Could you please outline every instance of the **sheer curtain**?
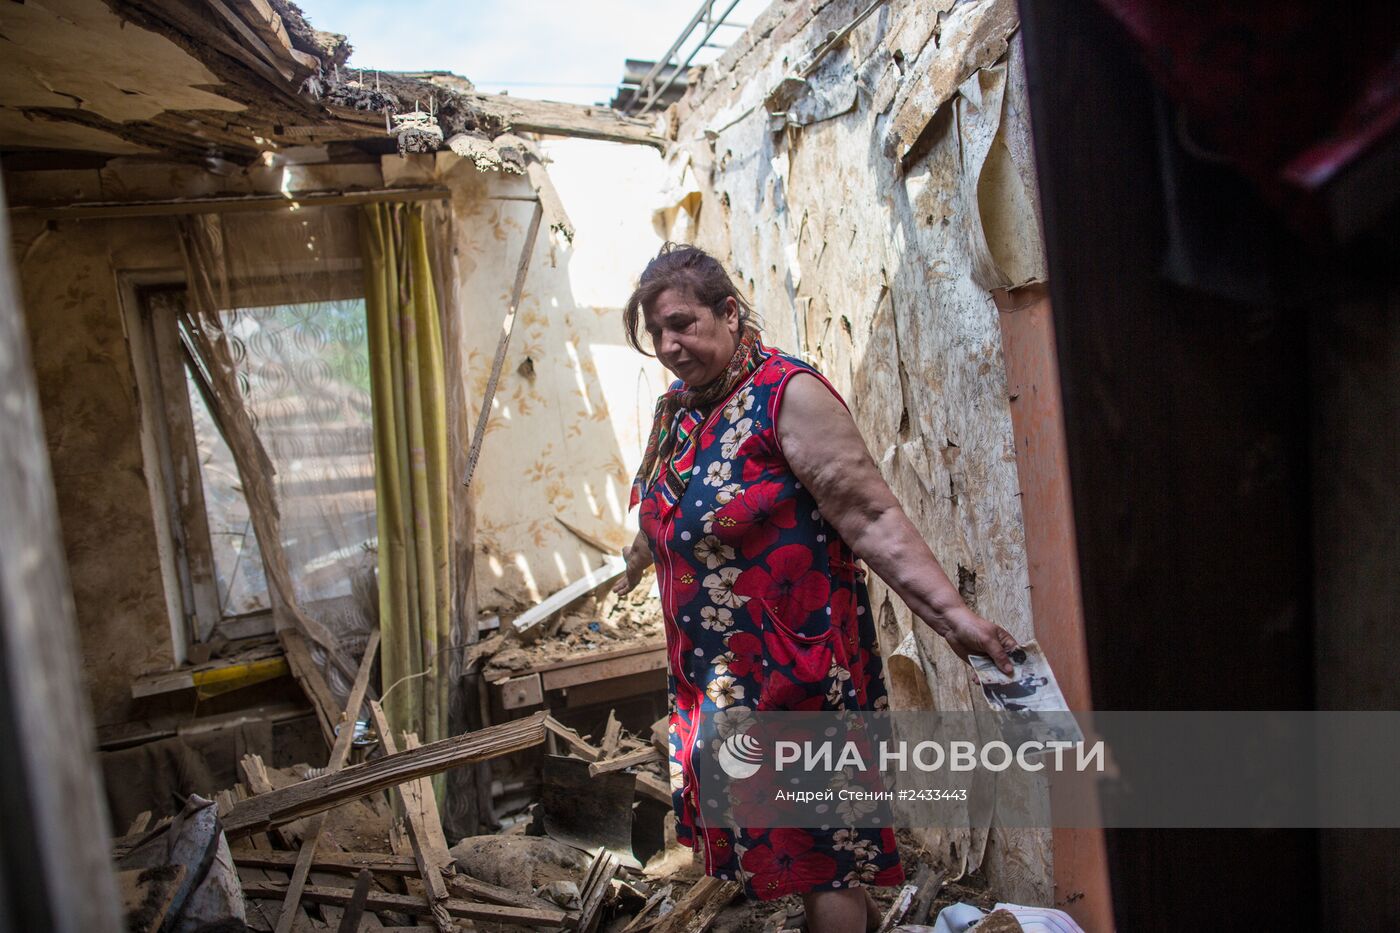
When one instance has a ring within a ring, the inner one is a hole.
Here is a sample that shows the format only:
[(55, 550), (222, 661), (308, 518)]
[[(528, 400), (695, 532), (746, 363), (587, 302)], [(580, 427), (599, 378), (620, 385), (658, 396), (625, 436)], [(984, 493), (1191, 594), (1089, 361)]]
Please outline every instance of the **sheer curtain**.
[[(190, 294), (181, 334), (189, 350), (195, 414), (212, 536), (226, 535), (225, 547), (215, 538), (216, 567), (225, 612), (264, 603), (272, 606), (280, 628), (296, 628), (327, 652), (330, 687), (340, 698), (347, 694), (356, 656), (377, 623), (378, 603), (375, 581), (377, 540), (368, 340), (354, 209), (312, 208), (283, 213), (191, 216), (180, 221)], [(200, 431), (201, 407), (218, 432)]]

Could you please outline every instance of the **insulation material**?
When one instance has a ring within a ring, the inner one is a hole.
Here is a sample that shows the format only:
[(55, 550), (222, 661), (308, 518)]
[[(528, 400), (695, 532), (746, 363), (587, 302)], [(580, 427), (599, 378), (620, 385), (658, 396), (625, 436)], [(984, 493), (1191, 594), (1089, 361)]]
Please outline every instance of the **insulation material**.
[[(868, 89), (851, 112), (774, 134), (764, 104), (788, 76), (786, 69), (855, 17), (857, 3), (791, 7), (768, 38), (720, 60), (670, 115), (703, 185), (696, 242), (721, 256), (748, 290), (773, 342), (817, 365), (844, 394), (887, 481), (971, 606), (1025, 641), (1032, 637), (1023, 523), (998, 322), (988, 282), (1037, 276), (1038, 232), (1024, 145), (1023, 104), (1007, 107), (1007, 41), (1017, 27), (1013, 2), (976, 0), (961, 5), (897, 3), (862, 24), (811, 74), (818, 84), (829, 68), (838, 86), (847, 61)], [(972, 709), (967, 667), (886, 588), (871, 587), (895, 708)], [(984, 868), (1011, 896), (1033, 902), (1050, 897), (1049, 833), (980, 828), (922, 831), (923, 840), (954, 874)], [(972, 79), (977, 100), (962, 101), (959, 88)]]

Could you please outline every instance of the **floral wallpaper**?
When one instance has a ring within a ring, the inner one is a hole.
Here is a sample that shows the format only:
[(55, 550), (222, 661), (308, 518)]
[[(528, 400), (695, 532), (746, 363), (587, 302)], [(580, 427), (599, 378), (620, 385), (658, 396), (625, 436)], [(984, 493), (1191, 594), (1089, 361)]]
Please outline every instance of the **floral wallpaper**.
[[(631, 478), (639, 462), (655, 399), (670, 381), (658, 363), (631, 350), (624, 342), (621, 309), (639, 273), (661, 244), (649, 223), (651, 199), (659, 183), (662, 162), (652, 150), (582, 141), (550, 143), (550, 173), (576, 231), (572, 244), (541, 227), (475, 476), (476, 597), (482, 614), (518, 612), (600, 565), (605, 554), (582, 538), (594, 538), (618, 553), (636, 532), (635, 516), (626, 514)], [(478, 415), (533, 204), (499, 198), (529, 196), (528, 183), (518, 176), (483, 175), (463, 166), (452, 174), (457, 302), (466, 324), (463, 335), (472, 423)]]

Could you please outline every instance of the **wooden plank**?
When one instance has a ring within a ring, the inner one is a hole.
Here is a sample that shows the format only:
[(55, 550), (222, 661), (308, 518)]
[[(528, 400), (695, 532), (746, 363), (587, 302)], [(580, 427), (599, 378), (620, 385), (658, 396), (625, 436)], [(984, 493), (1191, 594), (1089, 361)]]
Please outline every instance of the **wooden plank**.
[(543, 624), (560, 614), (570, 606), (598, 590), (610, 585), (625, 572), (626, 566), (622, 558), (615, 556), (610, 558), (601, 566), (591, 571), (583, 577), (569, 584), (529, 610), (514, 619), (511, 624), (518, 636), (527, 641), (538, 635)]
[(311, 703), (328, 748), (333, 749), (336, 743), (335, 727), (339, 719), (339, 707), (323, 676), (311, 657), (307, 641), (301, 633), (292, 629), (285, 629), (277, 633), (289, 666), (294, 677)]
[[(116, 882), (108, 850), (107, 813), (100, 787), (100, 772), (92, 752), (94, 733), (80, 671), (78, 636), (49, 458), (17, 279), (8, 248), (0, 256), (0, 506), (0, 723), (4, 723), (5, 748), (0, 760), (0, 793), (3, 797), (6, 851), (25, 854), (5, 863), (5, 916), (13, 929), (106, 932), (121, 929)], [(12, 243), (4, 195), (0, 186), (0, 243)]]
[[(362, 869), (368, 869), (376, 873), (396, 875), (416, 875), (419, 869), (412, 856), (387, 853), (363, 853), (323, 851), (317, 853), (312, 866), (313, 870), (346, 874), (357, 874)], [(261, 849), (250, 851), (240, 849), (233, 852), (233, 860), (239, 867), (289, 869), (294, 866), (298, 856), (298, 852)]]
[(676, 905), (674, 909), (659, 921), (653, 929), (653, 933), (701, 933), (708, 928), (720, 911), (732, 901), (741, 891), (741, 886), (735, 882), (723, 881), (707, 875), (699, 880)]
[(290, 63), (294, 69), (303, 71), (307, 74), (314, 74), (320, 70), (321, 64), (317, 57), (303, 52), (294, 47), (280, 15), (264, 0), (229, 0), (231, 6), (263, 39), (274, 54)]
[[(376, 874), (418, 877), (420, 870), (416, 859), (410, 854), (331, 852), (318, 852), (313, 863), (313, 870), (343, 874), (356, 874), (362, 869), (367, 869)], [(449, 882), (449, 888), (461, 888), (454, 895), (466, 899), (525, 908), (550, 908), (550, 904), (534, 896), (523, 894), (458, 873)], [(272, 869), (292, 868), (297, 856), (296, 852), (259, 849), (254, 851), (240, 850), (233, 853), (235, 863), (241, 867)]]
[(549, 175), (537, 155), (533, 151), (527, 161), (527, 176), (538, 197), (544, 217), (549, 222), (549, 228), (561, 234), (567, 242), (572, 243), (575, 231)]
[[(430, 781), (426, 777), (396, 785), (395, 789), (403, 806), (410, 844), (423, 883), (431, 918), (440, 931), (451, 933), (453, 924), (443, 905), (450, 898), (443, 876), (453, 865), (442, 830), (434, 792)], [(370, 704), (371, 716), (386, 755), (398, 754), (390, 725), (379, 703), (372, 700)], [(405, 744), (409, 749), (418, 747), (416, 736), (405, 735)]]
[(118, 872), (117, 879), (122, 913), (129, 933), (153, 933), (160, 929), (186, 874), (185, 865), (173, 864), (146, 869), (135, 869)]
[(615, 714), (615, 710), (610, 710), (604, 733), (599, 746), (600, 760), (607, 759), (615, 754), (621, 739), (621, 724)]
[(601, 850), (590, 865), (580, 889), (580, 908), (576, 928), (581, 933), (594, 933), (599, 923), (601, 909), (610, 889), (610, 883), (619, 866), (619, 860), (616, 855), (606, 850)]
[(663, 757), (655, 748), (648, 746), (610, 759), (598, 761), (590, 764), (589, 771), (591, 778), (602, 774), (620, 770), (653, 761), (659, 760)]
[[(275, 790), (261, 756), (256, 754), (247, 754), (239, 762), (239, 771), (245, 785), (254, 796), (271, 793)], [(283, 846), (292, 849), (298, 849), (301, 839), (305, 838), (306, 829), (304, 825), (295, 828), (289, 823), (272, 830)], [(221, 819), (226, 817), (227, 813), (221, 813)]]
[[(600, 757), (600, 751), (581, 738), (578, 733), (560, 723), (552, 717), (546, 717), (545, 728), (555, 735), (569, 747), (570, 753), (591, 762), (597, 761)], [(668, 783), (649, 774), (643, 772), (635, 775), (638, 792), (669, 806), (673, 804), (672, 794)]]
[[(364, 701), (381, 636), (377, 629), (372, 632), (363, 654), (357, 674), (339, 722), (339, 728), (327, 767), (329, 773), (333, 774), (341, 770), (349, 757), (355, 731), (354, 725)], [(324, 825), (325, 815), (322, 811), (310, 823), (290, 879), (276, 933), (291, 933), (295, 920), (299, 913), (299, 903), (303, 887), (307, 880)]]
[(654, 133), (652, 122), (625, 118), (610, 108), (525, 99), (511, 96), (473, 93), (465, 96), (477, 108), (498, 119), (514, 132), (531, 132), (653, 146), (664, 151), (667, 141)]
[(552, 717), (546, 717), (545, 724), (546, 728), (564, 742), (569, 748), (570, 752), (587, 761), (596, 761), (601, 756), (599, 750), (587, 742), (574, 730), (565, 726)]
[(546, 690), (564, 689), (578, 685), (660, 669), (666, 667), (666, 651), (663, 645), (641, 651), (633, 651), (621, 656), (604, 655), (590, 660), (586, 660), (542, 674), (542, 683)]
[(357, 799), (414, 778), (432, 775), (460, 765), (486, 760), (540, 744), (544, 741), (544, 712), (532, 716), (446, 739), (409, 751), (373, 760), (244, 801), (237, 805), (225, 821), (225, 831), (231, 840), (303, 817), (325, 811), (349, 800)]
[(480, 455), (480, 451), (491, 415), (492, 403), (511, 338), (529, 267), (535, 247), (543, 210), (541, 204), (536, 200), (517, 264), (516, 273), (510, 302), (506, 311), (488, 379), (481, 399), (477, 422), (473, 431), (462, 483), (463, 487), (469, 487)]
[(575, 684), (566, 688), (566, 707), (571, 709), (584, 706), (610, 704), (626, 698), (664, 691), (667, 684), (667, 674), (662, 657), (654, 669), (641, 671), (620, 676)]
[(902, 922), (909, 911), (918, 892), (918, 885), (908, 884), (901, 888), (882, 919), (875, 933), (890, 933), (896, 925)]
[(338, 928), (338, 933), (356, 933), (364, 913), (372, 879), (371, 873), (366, 869), (362, 869), (359, 874), (349, 902)]
[(239, 213), (292, 210), (315, 206), (358, 205), (394, 201), (447, 200), (451, 195), (447, 187), (432, 186), (388, 189), (294, 193), (289, 195), (241, 195), (162, 200), (97, 202), (48, 205), (16, 206), (11, 211), (18, 216), (31, 216), (43, 219), (106, 219), (212, 213)]
[(291, 83), (294, 79), (294, 73), (291, 67), (268, 46), (261, 36), (246, 23), (221, 0), (206, 0), (207, 5), (212, 8), (227, 25), (231, 26), (246, 47), (256, 54), (266, 64), (283, 77), (284, 81)]
[[(568, 926), (571, 921), (567, 913), (561, 910), (529, 909), (500, 905), (474, 903), (451, 897), (444, 905), (450, 916), (462, 919), (518, 924), (528, 928), (560, 929)], [(419, 916), (429, 916), (431, 911), (426, 898), (371, 891), (366, 900), (366, 906), (373, 911), (392, 910)], [(313, 902), (340, 905), (347, 905), (352, 895), (351, 890), (310, 885), (303, 890), (303, 898)], [(275, 884), (244, 884), (244, 897), (259, 899), (282, 899), (286, 889)]]
[[(194, 642), (206, 641), (222, 617), (196, 437), (178, 326), (179, 305), (172, 292), (153, 292), (148, 302), (147, 330), (154, 355), (157, 383), (156, 410), (166, 414), (157, 427), (158, 435), (163, 429), (168, 465), (167, 503), (174, 511), (174, 538), (183, 576), (186, 615), (195, 615)], [(133, 684), (133, 697), (147, 696)]]

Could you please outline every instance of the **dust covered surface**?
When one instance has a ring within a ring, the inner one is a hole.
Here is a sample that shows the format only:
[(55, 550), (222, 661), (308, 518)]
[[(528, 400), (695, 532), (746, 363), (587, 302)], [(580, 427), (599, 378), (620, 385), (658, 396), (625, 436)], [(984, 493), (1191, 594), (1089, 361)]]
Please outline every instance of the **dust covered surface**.
[(484, 668), (486, 675), (492, 679), (519, 674), (551, 663), (587, 657), (594, 652), (603, 652), (638, 646), (645, 642), (663, 643), (664, 633), (659, 596), (655, 595), (644, 585), (621, 597), (610, 592), (601, 600), (590, 597), (565, 612), (551, 635), (547, 634), (531, 645), (521, 645), (512, 633), (495, 635), (481, 643), (481, 654), (489, 657)]

